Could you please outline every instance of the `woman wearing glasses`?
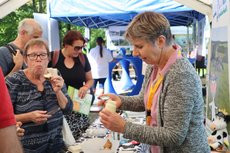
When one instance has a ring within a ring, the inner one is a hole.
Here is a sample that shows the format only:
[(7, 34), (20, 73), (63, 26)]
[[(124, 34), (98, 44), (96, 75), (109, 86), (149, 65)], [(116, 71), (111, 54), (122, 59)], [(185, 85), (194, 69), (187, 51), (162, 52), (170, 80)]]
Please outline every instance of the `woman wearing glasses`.
[[(50, 65), (51, 65), (59, 70), (64, 80), (67, 87), (71, 86), (79, 90), (79, 95), (77, 95), (81, 98), (84, 98), (86, 93), (88, 92), (93, 84), (93, 80), (92, 76), (91, 69), (88, 59), (82, 52), (82, 50), (85, 44), (85, 40), (81, 33), (75, 30), (71, 30), (66, 33), (66, 34), (63, 39), (63, 48), (58, 52), (58, 56), (54, 54), (56, 51), (53, 52), (53, 56)], [(67, 121), (69, 125), (75, 139), (79, 139), (77, 138), (88, 128), (89, 124), (89, 120), (87, 115), (81, 114), (76, 112), (72, 112), (72, 114), (66, 116)], [(90, 93), (93, 95), (93, 92)]]
[[(49, 51), (46, 42), (39, 38), (30, 40), (25, 47), (24, 58), (25, 63), (27, 64), (27, 68), (19, 71), (11, 75), (6, 77), (6, 82), (11, 98), (13, 105), (15, 116), (17, 121), (21, 121), (23, 123), (22, 126), (25, 130), (24, 136), (20, 138), (23, 146), (23, 148), (25, 153), (43, 153), (47, 152), (52, 153), (57, 153), (61, 151), (64, 146), (64, 144), (61, 132), (62, 130), (63, 114), (71, 113), (73, 106), (72, 102), (70, 98), (64, 85), (64, 81), (62, 77), (57, 75), (52, 77), (48, 80), (44, 79), (44, 74), (46, 73), (49, 60)], [(52, 110), (56, 110), (55, 112)], [(52, 114), (49, 112), (53, 112)]]

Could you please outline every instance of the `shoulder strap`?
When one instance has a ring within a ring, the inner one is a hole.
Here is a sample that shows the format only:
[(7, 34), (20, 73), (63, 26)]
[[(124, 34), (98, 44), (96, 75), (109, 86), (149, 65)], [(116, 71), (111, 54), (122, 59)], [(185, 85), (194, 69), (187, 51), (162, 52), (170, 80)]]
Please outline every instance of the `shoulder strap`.
[(13, 45), (9, 44), (5, 44), (7, 45), (3, 45), (10, 51), (11, 54), (16, 55), (17, 52)]
[(56, 63), (57, 64), (59, 57), (60, 51), (59, 50), (55, 50), (53, 51), (52, 62), (52, 67), (55, 67)]
[(79, 59), (83, 67), (85, 68), (85, 57), (83, 53), (80, 53), (79, 55)]

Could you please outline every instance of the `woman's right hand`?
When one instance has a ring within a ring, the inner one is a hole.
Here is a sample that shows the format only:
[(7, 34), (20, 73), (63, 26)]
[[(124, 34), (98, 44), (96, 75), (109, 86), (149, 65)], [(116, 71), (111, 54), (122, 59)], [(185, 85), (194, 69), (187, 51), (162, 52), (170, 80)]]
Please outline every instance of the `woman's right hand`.
[(107, 96), (110, 98), (108, 99), (112, 99), (111, 100), (116, 102), (116, 108), (119, 108), (121, 105), (121, 100), (117, 95), (108, 93), (109, 94), (103, 94), (99, 96), (98, 97), (99, 100), (97, 104), (99, 106), (104, 106), (106, 102), (106, 100), (103, 100), (99, 98), (103, 96)]
[(47, 111), (43, 111), (37, 110), (30, 113), (30, 115), (31, 121), (37, 124), (43, 124), (47, 121), (50, 116), (51, 118), (51, 115), (49, 115), (48, 116)]

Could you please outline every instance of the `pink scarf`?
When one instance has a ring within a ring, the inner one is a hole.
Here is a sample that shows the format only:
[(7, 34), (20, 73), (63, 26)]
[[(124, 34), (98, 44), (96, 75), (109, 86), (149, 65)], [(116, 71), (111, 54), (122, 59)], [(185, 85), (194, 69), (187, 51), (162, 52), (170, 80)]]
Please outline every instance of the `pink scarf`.
[[(151, 110), (151, 119), (150, 126), (157, 126), (157, 122), (158, 102), (160, 93), (162, 86), (162, 82), (161, 84), (157, 90), (153, 98), (153, 100)], [(182, 56), (178, 54), (179, 48), (181, 47), (177, 46), (176, 45), (177, 50), (172, 54), (164, 67), (160, 73), (161, 75), (165, 76), (165, 75), (173, 64), (177, 61), (176, 60), (181, 58)], [(144, 97), (145, 106), (147, 106), (147, 103), (149, 95), (150, 88), (152, 84), (152, 83), (156, 82), (157, 72), (157, 67), (154, 66), (151, 75), (151, 79), (150, 79), (145, 92)], [(154, 153), (159, 153), (160, 151), (160, 147), (155, 145), (152, 145), (151, 148), (151, 152)]]

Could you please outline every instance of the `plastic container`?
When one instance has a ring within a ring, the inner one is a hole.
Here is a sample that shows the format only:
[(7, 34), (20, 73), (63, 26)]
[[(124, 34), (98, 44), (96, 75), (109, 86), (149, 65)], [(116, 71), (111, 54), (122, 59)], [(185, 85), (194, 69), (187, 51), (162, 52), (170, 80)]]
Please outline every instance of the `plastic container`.
[(111, 111), (109, 112), (115, 113), (116, 111), (116, 105), (115, 101), (113, 101), (109, 99), (108, 101), (107, 99), (107, 102), (105, 106), (105, 109)]

